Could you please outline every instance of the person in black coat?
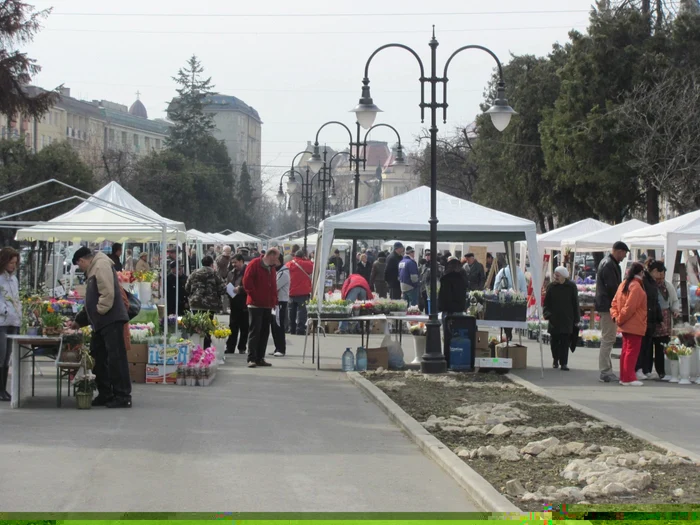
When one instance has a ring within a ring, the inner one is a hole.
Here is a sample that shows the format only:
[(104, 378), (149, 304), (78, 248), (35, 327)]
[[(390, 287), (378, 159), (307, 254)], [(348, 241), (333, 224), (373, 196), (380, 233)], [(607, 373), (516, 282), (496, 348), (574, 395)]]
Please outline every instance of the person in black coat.
[(177, 314), (181, 316), (186, 309), (187, 294), (185, 287), (187, 279), (184, 275), (182, 267), (179, 268), (180, 272), (179, 279), (176, 273), (176, 263), (174, 260), (170, 265), (170, 272), (167, 277), (166, 281), (167, 289), (167, 315), (176, 315), (176, 305), (177, 307)]
[(396, 242), (392, 253), (387, 257), (385, 275), (385, 279), (389, 288), (390, 298), (393, 300), (400, 300), (402, 296), (401, 288), (399, 278), (399, 264), (403, 258), (404, 250), (403, 244), (400, 242)]
[(440, 280), (440, 287), (438, 295), (438, 311), (446, 313), (462, 313), (466, 311), (467, 301), (468, 284), (462, 273), (462, 268), (459, 260), (455, 258), (449, 258), (445, 273)]
[(357, 264), (356, 271), (354, 272), (364, 277), (367, 282), (369, 283), (371, 279), (372, 265), (368, 262), (368, 258), (366, 254), (362, 254)]
[[(663, 316), (659, 301), (659, 290), (656, 281), (650, 272), (657, 265), (654, 259), (648, 258), (645, 265), (645, 271), (643, 275), (643, 284), (647, 297), (647, 331), (642, 340), (641, 348), (636, 365), (637, 380), (643, 380), (648, 379), (652, 372), (653, 360), (653, 336), (657, 325), (663, 321)], [(664, 268), (662, 263), (660, 268)]]
[(568, 361), (569, 347), (572, 335), (578, 332), (580, 317), (577, 286), (569, 278), (569, 271), (564, 267), (557, 267), (554, 272), (554, 279), (547, 288), (544, 303), (543, 314), (545, 319), (549, 321), (549, 331), (551, 338), (551, 349), (553, 360), (553, 369), (561, 366), (561, 370), (568, 371)]

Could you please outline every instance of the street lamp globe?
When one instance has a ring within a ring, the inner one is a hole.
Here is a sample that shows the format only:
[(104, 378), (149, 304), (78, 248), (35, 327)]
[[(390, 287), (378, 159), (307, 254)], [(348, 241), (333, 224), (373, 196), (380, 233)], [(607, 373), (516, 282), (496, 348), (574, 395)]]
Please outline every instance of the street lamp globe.
[(337, 203), (337, 197), (334, 191), (330, 194), (329, 201), (329, 202), (331, 206), (335, 206)]
[(320, 153), (318, 144), (314, 145), (312, 156), (307, 162), (308, 167), (310, 168), (311, 172), (316, 173), (321, 169), (324, 163)]
[(378, 113), (383, 111), (374, 104), (370, 95), (369, 80), (365, 79), (363, 82), (362, 95), (357, 106), (351, 111), (355, 112), (357, 121), (363, 129), (367, 129), (371, 128), (375, 121), (377, 114)]
[(504, 131), (509, 124), (512, 116), (518, 114), (513, 108), (509, 106), (507, 99), (505, 97), (505, 86), (503, 82), (500, 82), (498, 88), (498, 94), (493, 106), (486, 111), (486, 114), (490, 115), (494, 127), (500, 132)]
[(287, 183), (287, 190), (288, 194), (290, 194), (295, 193), (298, 187), (298, 183), (295, 178), (293, 173), (289, 179)]
[(277, 194), (277, 199), (278, 203), (282, 204), (285, 200), (285, 196), (283, 192), (281, 184)]
[(395, 174), (400, 177), (405, 173), (407, 168), (406, 163), (400, 145), (397, 151), (397, 155), (394, 161), (391, 165)]

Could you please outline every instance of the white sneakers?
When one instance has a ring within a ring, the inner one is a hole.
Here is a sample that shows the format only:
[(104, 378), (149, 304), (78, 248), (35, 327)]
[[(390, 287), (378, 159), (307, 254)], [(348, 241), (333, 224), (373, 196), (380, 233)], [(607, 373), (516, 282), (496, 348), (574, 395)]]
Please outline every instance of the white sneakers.
[(646, 375), (641, 371), (643, 370), (637, 370), (636, 373), (637, 380), (642, 381), (648, 379), (647, 375)]
[(275, 351), (273, 355), (275, 357), (283, 357), (286, 355), (278, 351)]
[(620, 381), (620, 385), (625, 386), (643, 386), (644, 384), (644, 383), (640, 381), (624, 382)]

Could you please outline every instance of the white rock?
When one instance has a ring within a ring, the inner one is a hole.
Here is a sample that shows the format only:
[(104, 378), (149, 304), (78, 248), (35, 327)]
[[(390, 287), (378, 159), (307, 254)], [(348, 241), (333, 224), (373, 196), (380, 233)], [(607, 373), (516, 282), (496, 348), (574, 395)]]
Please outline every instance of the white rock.
[(656, 457), (655, 457), (650, 460), (651, 465), (668, 465), (670, 462), (670, 458), (666, 456), (662, 456), (660, 455)]
[(512, 432), (511, 428), (507, 427), (505, 424), (499, 423), (491, 429), (488, 433), (488, 435), (499, 436), (509, 436)]
[(494, 447), (495, 446), (489, 445), (485, 447), (484, 446), (480, 447), (479, 448), (477, 453), (478, 457), (482, 458), (487, 457), (497, 457), (498, 455), (498, 450)]
[(500, 450), (500, 459), (508, 461), (519, 461), (521, 458), (516, 447), (511, 445), (510, 446), (502, 447)]
[(486, 429), (482, 427), (472, 425), (463, 429), (463, 432), (467, 434), (478, 434), (485, 435), (486, 433)]
[(561, 473), (561, 475), (564, 479), (572, 481), (578, 481), (579, 476), (578, 472), (572, 471), (566, 471)]
[(670, 464), (675, 466), (680, 465), (689, 465), (693, 463), (691, 461), (681, 457), (675, 456), (677, 457), (671, 457), (670, 460)]
[(521, 482), (518, 479), (515, 479), (507, 481), (505, 490), (507, 494), (514, 497), (518, 497), (524, 495), (526, 491)]
[(527, 492), (522, 496), (521, 500), (524, 502), (534, 501), (538, 501), (542, 499), (544, 499), (543, 495), (537, 493)]
[(576, 442), (570, 442), (565, 445), (565, 446), (570, 453), (578, 455), (585, 449), (585, 445), (584, 443)]
[(576, 422), (570, 422), (565, 425), (566, 428), (574, 429), (578, 429), (583, 427), (582, 426), (580, 423)]
[(528, 443), (521, 451), (521, 453), (534, 455), (538, 455), (545, 450), (551, 447), (558, 445), (561, 442), (555, 437), (549, 437), (549, 438), (542, 440)]
[(382, 367), (378, 367), (375, 372), (375, 374), (381, 374), (385, 372), (385, 369)]
[(625, 494), (628, 492), (626, 487), (622, 483), (613, 482), (605, 486), (602, 490), (602, 494), (610, 496), (611, 495), (618, 495)]
[(600, 487), (591, 485), (592, 486), (587, 486), (582, 489), (582, 493), (584, 497), (591, 499), (595, 499), (601, 496)]
[(647, 460), (650, 460), (656, 457), (662, 456), (661, 455), (661, 454), (657, 452), (648, 450), (644, 450), (638, 453), (643, 458)]
[(446, 431), (459, 432), (463, 431), (463, 427), (452, 425), (442, 425), (440, 426), (441, 430)]
[(559, 502), (565, 503), (576, 502), (584, 498), (581, 489), (574, 487), (564, 487), (566, 488), (559, 489), (556, 493), (553, 500)]
[(677, 488), (679, 489), (675, 489), (672, 493), (674, 497), (683, 497), (684, 495), (684, 490), (681, 488)]
[(526, 454), (522, 456), (523, 460), (528, 461), (532, 461), (534, 458), (534, 456), (527, 454)]
[(457, 451), (457, 455), (460, 457), (462, 457), (469, 458), (471, 455), (471, 450), (465, 449), (466, 448), (462, 448)]
[(602, 446), (601, 448), (600, 446), (601, 452), (602, 454), (613, 455), (617, 455), (623, 453), (622, 449), (618, 448), (619, 447), (606, 446)]
[(643, 467), (650, 463), (649, 462), (648, 460), (642, 457), (643, 458), (640, 458), (636, 466)]

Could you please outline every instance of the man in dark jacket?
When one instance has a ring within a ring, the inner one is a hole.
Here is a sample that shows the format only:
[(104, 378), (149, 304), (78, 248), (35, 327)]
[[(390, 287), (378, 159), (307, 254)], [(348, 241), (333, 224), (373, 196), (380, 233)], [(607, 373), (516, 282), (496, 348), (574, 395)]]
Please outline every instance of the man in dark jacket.
[(115, 271), (121, 272), (123, 268), (120, 260), (122, 255), (123, 247), (121, 243), (114, 243), (112, 246), (112, 250), (109, 258), (112, 260)]
[(373, 264), (369, 282), (371, 289), (378, 294), (379, 298), (387, 298), (387, 286), (385, 274), (386, 272), (386, 255), (384, 252), (380, 252), (378, 258)]
[(340, 255), (340, 250), (336, 249), (333, 256), (329, 259), (328, 263), (334, 265), (335, 273), (335, 285), (338, 286), (341, 281), (341, 274), (343, 271), (344, 263), (343, 259)]
[(187, 295), (185, 287), (186, 280), (182, 266), (177, 267), (176, 261), (170, 262), (170, 272), (167, 277), (166, 281), (167, 291), (167, 315), (182, 315), (186, 308), (186, 299)]
[(459, 260), (453, 257), (449, 260), (444, 275), (440, 280), (440, 287), (438, 295), (438, 311), (446, 313), (462, 313), (466, 311), (468, 290), (466, 281), (463, 277)]
[(463, 267), (467, 275), (467, 279), (470, 290), (475, 291), (483, 290), (486, 282), (486, 276), (484, 267), (480, 262), (476, 260), (473, 253), (466, 253), (466, 262)]
[(385, 279), (389, 288), (390, 298), (394, 300), (399, 300), (402, 298), (401, 285), (399, 279), (399, 265), (403, 258), (404, 250), (403, 244), (397, 241), (394, 245), (394, 249), (387, 259), (385, 275)]
[[(420, 270), (420, 287), (421, 291), (419, 299), (419, 306), (421, 311), (428, 313), (427, 307), (429, 296), (429, 290), (431, 282), (431, 261), (432, 255), (430, 250), (426, 249), (424, 252), (425, 260)], [(437, 269), (438, 272), (436, 281), (440, 282), (445, 270), (443, 265), (438, 262)]]
[(227, 277), (227, 284), (231, 284), (234, 289), (234, 297), (229, 297), (230, 313), (230, 317), (229, 322), (231, 333), (227, 341), (227, 346), (226, 353), (235, 353), (236, 347), (241, 354), (246, 353), (249, 328), (249, 317), (246, 303), (247, 297), (242, 283), (246, 268), (245, 258), (240, 252), (232, 257), (232, 268)]
[(571, 338), (574, 333), (578, 334), (578, 328), (580, 317), (577, 286), (569, 278), (569, 271), (564, 267), (557, 267), (554, 272), (554, 278), (547, 288), (543, 306), (543, 316), (549, 322), (548, 331), (551, 337), (550, 341), (553, 360), (553, 368), (560, 368), (564, 371), (568, 371), (568, 357)]
[(617, 326), (610, 316), (610, 307), (613, 299), (622, 280), (620, 264), (630, 250), (625, 243), (618, 241), (613, 246), (611, 254), (600, 262), (596, 278), (596, 288), (595, 307), (600, 316), (600, 323), (602, 332), (599, 358), (600, 382), (613, 382), (618, 380), (612, 370), (611, 351), (616, 339)]
[(83, 271), (87, 279), (85, 305), (73, 323), (73, 327), (92, 325), (91, 353), (95, 361), (94, 372), (98, 389), (98, 395), (92, 402), (93, 406), (106, 406), (110, 408), (131, 408), (131, 383), (124, 336), (124, 324), (129, 321), (128, 313), (121, 294), (121, 289), (116, 272), (109, 257), (102, 253), (93, 254), (88, 248), (82, 247), (75, 252), (72, 262)]

